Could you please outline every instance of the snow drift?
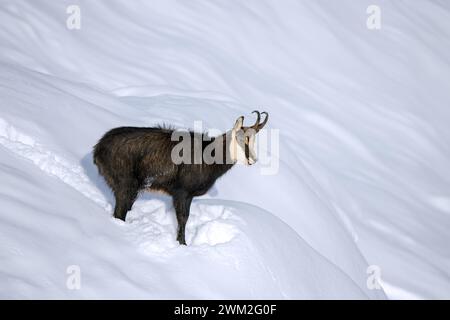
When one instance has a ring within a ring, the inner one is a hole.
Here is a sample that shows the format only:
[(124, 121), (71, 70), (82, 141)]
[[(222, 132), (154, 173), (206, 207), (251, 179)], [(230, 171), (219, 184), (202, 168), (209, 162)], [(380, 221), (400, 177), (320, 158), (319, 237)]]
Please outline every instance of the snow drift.
[[(66, 29), (66, 7), (73, 2), (3, 1), (0, 5), (0, 199), (0, 298), (385, 298), (384, 291), (367, 288), (367, 266), (380, 266), (383, 288), (389, 298), (442, 298), (450, 296), (448, 234), (450, 222), (449, 121), (449, 22), (450, 8), (445, 2), (436, 1), (402, 4), (382, 1), (382, 30), (372, 31), (365, 27), (367, 1), (289, 1), (277, 5), (266, 0), (241, 3), (197, 3), (165, 2), (75, 1), (81, 8), (81, 30)], [(261, 175), (261, 164), (251, 168), (238, 166), (218, 181), (212, 193), (194, 201), (188, 227), (188, 247), (180, 247), (175, 241), (175, 217), (168, 197), (142, 195), (123, 224), (111, 218), (112, 197), (92, 163), (92, 147), (106, 130), (121, 125), (146, 126), (164, 122), (191, 128), (195, 120), (204, 120), (204, 127), (228, 130), (238, 115), (246, 115), (259, 106), (272, 114), (268, 126), (279, 130), (279, 154), (269, 154), (280, 163), (275, 175)], [(66, 267), (73, 265), (81, 267), (81, 290), (68, 290)]]

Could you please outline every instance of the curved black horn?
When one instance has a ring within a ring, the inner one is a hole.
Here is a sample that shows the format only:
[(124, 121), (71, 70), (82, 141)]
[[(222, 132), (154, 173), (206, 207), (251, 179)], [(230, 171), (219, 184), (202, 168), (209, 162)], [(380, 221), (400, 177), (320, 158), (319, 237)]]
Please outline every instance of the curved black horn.
[(267, 112), (263, 112), (260, 114), (265, 114), (265, 118), (263, 122), (259, 124), (256, 130), (258, 131), (262, 129), (266, 124), (268, 120), (269, 115), (268, 114)]
[(257, 115), (257, 118), (255, 124), (252, 126), (250, 127), (254, 129), (254, 130), (258, 130), (258, 128), (260, 120), (260, 112), (255, 110), (256, 111), (251, 112), (254, 113), (258, 114)]

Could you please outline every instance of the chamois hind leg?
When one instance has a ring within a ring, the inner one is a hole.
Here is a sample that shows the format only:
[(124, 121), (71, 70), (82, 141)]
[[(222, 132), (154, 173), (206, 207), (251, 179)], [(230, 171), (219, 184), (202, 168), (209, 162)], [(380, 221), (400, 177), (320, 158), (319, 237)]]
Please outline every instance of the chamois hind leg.
[(130, 180), (123, 183), (121, 183), (119, 187), (114, 191), (116, 201), (114, 213), (114, 217), (121, 220), (125, 221), (127, 213), (131, 209), (134, 202), (138, 194), (139, 190), (139, 186), (136, 180)]
[(178, 231), (177, 240), (181, 245), (186, 245), (185, 236), (185, 228), (187, 221), (189, 217), (190, 207), (192, 200), (192, 196), (190, 196), (184, 192), (178, 192), (173, 195), (173, 202), (176, 213), (178, 224)]

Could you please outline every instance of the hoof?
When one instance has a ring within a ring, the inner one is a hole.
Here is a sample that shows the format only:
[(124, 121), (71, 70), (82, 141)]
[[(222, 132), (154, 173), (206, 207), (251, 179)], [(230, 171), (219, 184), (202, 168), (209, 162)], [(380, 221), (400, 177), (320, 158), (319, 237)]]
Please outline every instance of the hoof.
[(177, 240), (178, 241), (180, 245), (186, 245), (186, 241), (185, 241), (184, 237), (178, 237)]

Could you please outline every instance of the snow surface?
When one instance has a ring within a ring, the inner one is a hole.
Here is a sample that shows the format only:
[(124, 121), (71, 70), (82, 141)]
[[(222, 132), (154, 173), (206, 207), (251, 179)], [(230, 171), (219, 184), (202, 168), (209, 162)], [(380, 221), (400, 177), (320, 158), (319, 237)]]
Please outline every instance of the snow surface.
[[(0, 298), (289, 298), (450, 298), (450, 172), (448, 168), (450, 157), (450, 56), (450, 5), (445, 1), (378, 1), (382, 14), (382, 30), (366, 29), (366, 9), (373, 1), (137, 1), (0, 1)], [(237, 166), (219, 180), (210, 194), (194, 200), (187, 228), (187, 248), (175, 242), (176, 221), (169, 197), (143, 193), (123, 223), (110, 217), (114, 200), (92, 163), (92, 147), (109, 128), (124, 125), (147, 126), (162, 122), (191, 128), (196, 120), (203, 120), (205, 128), (229, 129), (240, 114), (252, 119), (250, 112), (256, 108), (270, 112), (269, 129), (279, 129), (279, 155), (270, 152), (271, 160), (279, 160), (279, 171), (273, 175), (262, 175), (263, 163), (250, 167)], [(81, 9), (81, 30), (66, 29), (67, 5), (78, 4)], [(367, 287), (368, 265), (380, 266), (383, 290), (371, 290)], [(66, 286), (69, 265), (81, 267), (81, 290), (71, 290)]]

